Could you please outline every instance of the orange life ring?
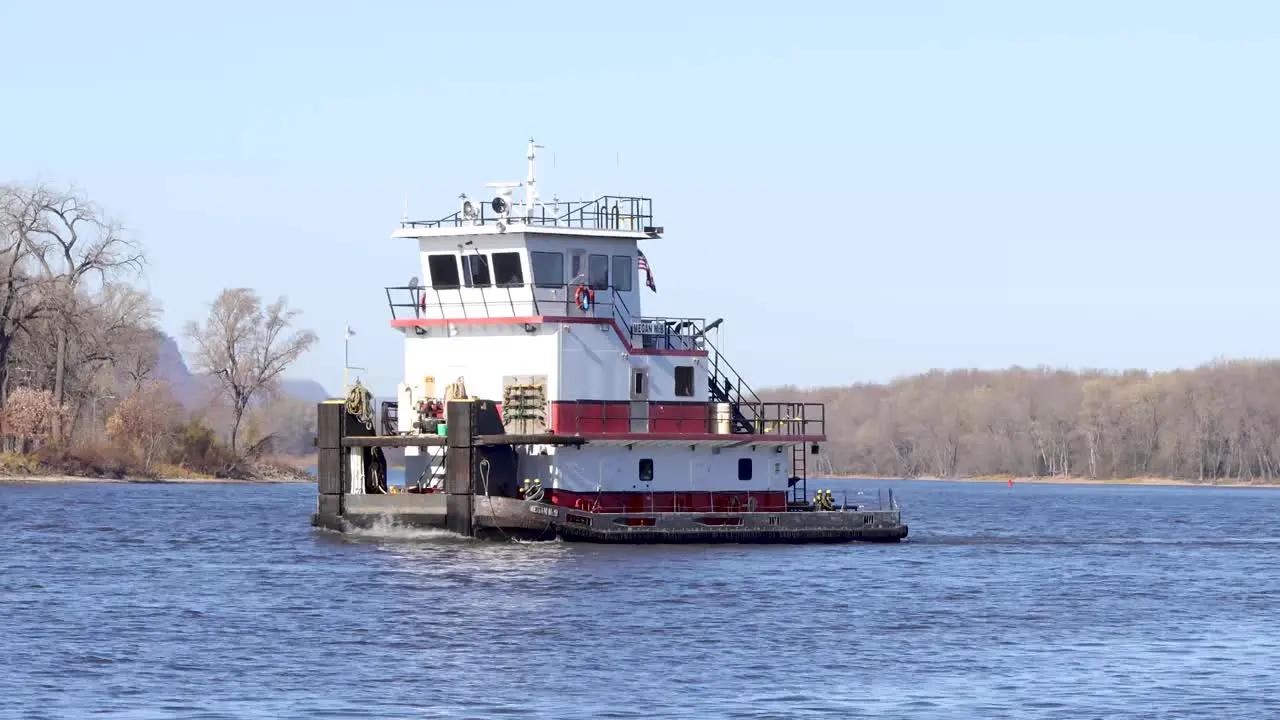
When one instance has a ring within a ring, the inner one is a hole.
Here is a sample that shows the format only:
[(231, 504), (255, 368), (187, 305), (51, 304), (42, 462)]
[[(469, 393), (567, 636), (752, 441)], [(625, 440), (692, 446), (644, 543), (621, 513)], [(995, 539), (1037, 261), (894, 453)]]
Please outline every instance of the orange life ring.
[(579, 285), (576, 290), (574, 296), (575, 304), (584, 312), (589, 312), (594, 304), (594, 290), (590, 287), (586, 285)]

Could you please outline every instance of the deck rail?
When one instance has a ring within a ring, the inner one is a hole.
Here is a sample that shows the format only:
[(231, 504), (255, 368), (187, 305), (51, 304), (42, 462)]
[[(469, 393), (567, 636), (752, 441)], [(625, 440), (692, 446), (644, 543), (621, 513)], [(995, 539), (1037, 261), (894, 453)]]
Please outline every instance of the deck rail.
[(574, 297), (580, 284), (518, 283), (472, 287), (392, 286), (385, 289), (392, 320), (438, 319), (458, 319), (546, 316), (611, 318), (633, 346), (651, 349), (706, 351), (708, 344), (705, 337), (706, 320), (702, 318), (637, 316), (627, 304), (624, 293), (613, 286), (593, 289), (594, 303), (589, 310), (581, 310)]
[(579, 307), (575, 297), (579, 284), (520, 283), (471, 287), (461, 286), (390, 286), (385, 289), (393, 320), (418, 319), (456, 319), (522, 317), (537, 315), (608, 318), (620, 311), (624, 328), (630, 324), (631, 314), (619, 292), (613, 287), (593, 289), (594, 301), (586, 311)]
[[(735, 408), (726, 403), (708, 403), (672, 404), (619, 401), (578, 400), (558, 403), (552, 421), (554, 431), (559, 434), (618, 435), (644, 434), (711, 435), (773, 435), (790, 438), (825, 436), (825, 405), (821, 403), (769, 402), (750, 403), (748, 408)], [(745, 414), (752, 419), (746, 425), (732, 420)]]
[(660, 235), (662, 229), (653, 226), (652, 199), (636, 196), (605, 195), (592, 200), (540, 203), (531, 208), (522, 203), (514, 203), (506, 214), (496, 213), (488, 202), (476, 202), (478, 214), (473, 218), (464, 217), (461, 210), (435, 220), (402, 221), (401, 227), (429, 229), (494, 224), (500, 221), (539, 227), (560, 227), (641, 232)]

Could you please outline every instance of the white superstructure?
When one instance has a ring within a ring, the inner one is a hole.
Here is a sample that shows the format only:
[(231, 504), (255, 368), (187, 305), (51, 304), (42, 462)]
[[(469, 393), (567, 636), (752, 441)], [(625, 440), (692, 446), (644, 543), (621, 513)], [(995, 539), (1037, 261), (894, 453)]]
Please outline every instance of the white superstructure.
[[(404, 221), (392, 237), (417, 240), (421, 254), (420, 283), (387, 289), (395, 327), (405, 336), (405, 378), (398, 391), (398, 432), (430, 433), (442, 417), (442, 404), (451, 383), (472, 397), (497, 403), (507, 432), (582, 436), (590, 441), (578, 448), (533, 444), (519, 451), (519, 475), (541, 480), (554, 504), (600, 509), (693, 510), (735, 508), (785, 509), (788, 489), (803, 476), (806, 448), (825, 439), (821, 405), (763, 402), (745, 385), (707, 338), (708, 324), (701, 318), (655, 318), (642, 315), (643, 294), (654, 286), (640, 243), (662, 237), (648, 198), (606, 196), (583, 202), (545, 204), (538, 197), (535, 175), (536, 143), (529, 141), (529, 173), (524, 183), (491, 183), (483, 200), (462, 196), (458, 211), (435, 222)], [(407, 459), (408, 480), (439, 478), (439, 448), (426, 448)], [(516, 189), (524, 189), (524, 202), (513, 201)]]

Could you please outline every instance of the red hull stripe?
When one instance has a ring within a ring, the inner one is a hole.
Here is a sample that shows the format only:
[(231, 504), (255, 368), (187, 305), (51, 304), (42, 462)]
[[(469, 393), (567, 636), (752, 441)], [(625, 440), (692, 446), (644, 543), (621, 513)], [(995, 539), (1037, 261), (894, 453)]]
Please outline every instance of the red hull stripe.
[(496, 325), (556, 323), (577, 324), (610, 325), (630, 354), (639, 355), (705, 357), (708, 352), (699, 350), (675, 350), (648, 348), (637, 348), (632, 345), (629, 338), (612, 318), (577, 317), (561, 316), (525, 316), (515, 317), (459, 318), (444, 319), (436, 318), (396, 319), (391, 321), (391, 327), (396, 328), (421, 327), (437, 327), (449, 325)]
[(761, 491), (755, 492), (739, 491), (622, 492), (579, 493), (557, 489), (548, 489), (546, 493), (552, 504), (591, 512), (614, 513), (703, 512), (748, 512), (754, 500), (755, 512), (786, 512), (786, 493), (782, 491)]

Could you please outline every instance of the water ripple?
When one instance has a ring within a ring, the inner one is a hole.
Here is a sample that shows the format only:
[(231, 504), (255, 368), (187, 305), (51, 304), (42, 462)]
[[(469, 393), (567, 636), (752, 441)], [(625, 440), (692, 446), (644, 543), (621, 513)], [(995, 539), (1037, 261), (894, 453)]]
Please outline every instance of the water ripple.
[[(309, 528), (313, 487), (148, 485), (0, 486), (0, 717), (614, 718), (1135, 718), (1280, 717), (1280, 639), (1271, 626), (1280, 613), (1280, 493), (1212, 489), (1019, 486), (904, 482), (894, 487), (914, 530), (909, 542), (894, 546), (616, 548), (565, 543), (497, 544), (383, 526), (349, 537)], [(849, 494), (875, 495), (873, 484), (849, 482)]]

